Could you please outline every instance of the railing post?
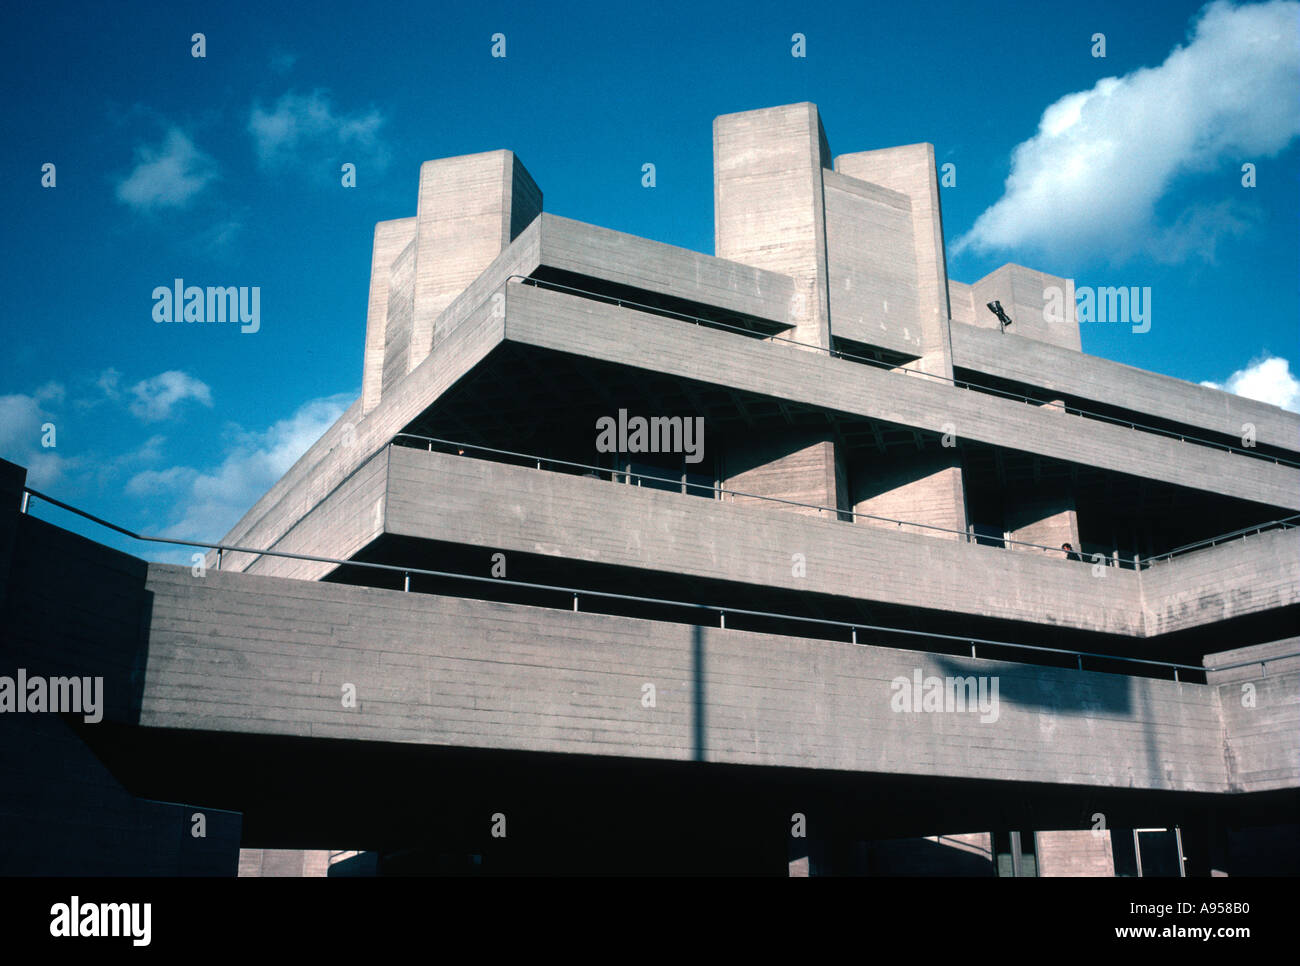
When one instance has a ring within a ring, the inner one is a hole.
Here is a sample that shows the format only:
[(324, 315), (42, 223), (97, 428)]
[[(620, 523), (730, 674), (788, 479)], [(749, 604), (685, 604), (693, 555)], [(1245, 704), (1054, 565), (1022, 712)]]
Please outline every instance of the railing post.
[(24, 490), (21, 497), (20, 512), (24, 515), (28, 513), (29, 500), (30, 494), (25, 490)]
[(857, 636), (857, 628), (852, 628), (852, 634), (851, 641), (854, 645), (858, 643)]
[(1076, 664), (1077, 670), (1082, 671), (1082, 660), (1080, 654), (1076, 654)]
[(1174, 666), (1174, 678), (1175, 682), (1179, 682), (1178, 668)]
[(216, 569), (221, 570), (222, 561), (223, 555), (223, 548), (218, 546), (217, 553), (217, 565)]
[(403, 588), (404, 592), (409, 592), (410, 580), (410, 576), (409, 572), (404, 572), (404, 586)]
[(573, 597), (573, 611), (576, 612), (579, 610), (579, 603), (578, 594), (574, 592)]
[(720, 627), (724, 630), (726, 626), (725, 621), (725, 610), (720, 613)]
[(972, 640), (971, 645), (971, 657), (974, 658), (976, 657), (976, 645)]

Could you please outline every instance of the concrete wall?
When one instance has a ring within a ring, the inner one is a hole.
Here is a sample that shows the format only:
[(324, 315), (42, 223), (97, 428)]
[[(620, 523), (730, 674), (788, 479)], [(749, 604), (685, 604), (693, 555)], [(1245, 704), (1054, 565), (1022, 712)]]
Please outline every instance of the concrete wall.
[(1081, 339), (1073, 302), (1063, 297), (1064, 320), (1050, 323), (1045, 320), (1045, 307), (1049, 304), (1043, 293), (1052, 286), (1066, 292), (1066, 279), (1014, 264), (1006, 264), (973, 284), (972, 289), (975, 325), (996, 330), (999, 326), (998, 318), (986, 309), (987, 303), (994, 300), (1000, 301), (1005, 312), (1014, 321), (1010, 331), (1023, 338), (1036, 340), (1075, 350), (1081, 349)]
[[(835, 442), (830, 427), (819, 431), (797, 429), (769, 435), (760, 441), (724, 442), (723, 449), (722, 488), (762, 497), (770, 497), (820, 507), (838, 508), (846, 505), (836, 470)], [(729, 494), (725, 500), (762, 508), (829, 517), (815, 509), (750, 499), (745, 496)]]
[[(1054, 485), (1038, 487), (1033, 497), (1004, 505), (1003, 520), (1012, 540), (1055, 548), (1067, 543), (1076, 551), (1081, 550), (1076, 505), (1067, 483), (1059, 482)], [(1011, 550), (1033, 553), (1039, 552), (1033, 547), (1023, 547), (1011, 543)]]
[(825, 204), (823, 198), (823, 170), (831, 167), (830, 152), (815, 104), (803, 103), (719, 116), (713, 124), (714, 158), (715, 255), (793, 277), (799, 297), (794, 313), (796, 341), (829, 347), (829, 311), (827, 291)]
[[(883, 455), (874, 454), (850, 466), (853, 508), (858, 513), (919, 523), (965, 533), (967, 525), (961, 469), (955, 449), (930, 447), (923, 450), (892, 450)], [(895, 523), (859, 517), (855, 522), (864, 525), (882, 527), (951, 540), (962, 540), (963, 536), (917, 527), (897, 527)]]
[[(1041, 831), (1036, 834), (1038, 873), (1040, 877), (1113, 877), (1115, 872), (1110, 829), (1072, 830)], [(1118, 834), (1131, 834), (1127, 829)]]
[(1300, 603), (1300, 543), (1295, 529), (1266, 532), (1155, 563), (1142, 574), (1143, 607), (1146, 617), (1146, 633), (1151, 636), (1169, 633), (1253, 613)]
[[(151, 565), (148, 587), (154, 597), (140, 725), (539, 751), (1187, 791), (1223, 791), (1227, 783), (1215, 690), (1207, 686), (1029, 666), (563, 611), (214, 571), (197, 581), (183, 568)], [(978, 712), (914, 713), (892, 711), (893, 680), (924, 676), (996, 676), (1000, 693), (997, 721), (981, 722)], [(356, 687), (357, 708), (343, 707), (341, 689), (348, 682)], [(644, 683), (656, 684), (656, 706), (641, 704)]]
[[(122, 875), (233, 875), (241, 829), (241, 816), (197, 804), (155, 802), (135, 797), (108, 768), (85, 739), (104, 728), (137, 720), (149, 617), (144, 563), (30, 516), (18, 516), (16, 505), (5, 499), (0, 514), (12, 536), (12, 561), (0, 606), (0, 675), (13, 679), (21, 667), (29, 677), (102, 677), (102, 722), (85, 722), (85, 715), (7, 712), (0, 715), (0, 875), (81, 876)], [(194, 814), (203, 814), (206, 836), (194, 837)]]
[[(963, 323), (972, 326), (976, 326), (976, 317), (973, 290), (970, 285), (954, 281), (950, 279), (948, 284), (951, 321)], [(951, 327), (953, 331), (953, 336), (955, 344), (955, 327)], [(981, 310), (987, 311), (984, 307), (980, 306)], [(997, 321), (990, 313), (990, 318)], [(954, 354), (957, 349), (954, 343)]]
[(919, 314), (911, 206), (907, 196), (830, 172), (824, 172), (829, 297), (833, 336), (917, 356), (923, 353), (921, 318)]
[[(407, 218), (377, 223), (374, 234), (366, 325), (362, 392), (363, 412), (368, 413), (377, 406), (381, 397), (386, 349), (390, 278), (395, 258), (414, 240), (417, 219)], [(404, 328), (409, 328), (409, 318)]]
[(277, 849), (240, 849), (238, 864), (238, 877), (324, 877), (328, 875), (330, 863), (330, 851), (324, 850)]
[[(378, 408), (363, 416), (360, 399), (341, 417), (241, 519), (223, 539), (228, 543), (264, 548), (272, 545), (360, 466), (500, 344), (504, 331), (504, 321), (496, 312), (490, 295), (503, 289), (510, 275), (531, 273), (538, 264), (540, 221), (536, 219), (467, 290), (457, 297), (438, 320), (435, 350), (417, 370), (386, 390)], [(238, 569), (253, 559), (244, 555), (228, 555), (225, 565)], [(209, 567), (215, 566), (215, 554), (210, 554)]]
[(1300, 414), (1178, 379), (1027, 338), (1015, 326), (1004, 334), (966, 325), (953, 326), (954, 362), (957, 366), (1083, 399), (1120, 407), (1239, 438), (1246, 422), (1255, 425), (1257, 443), (1300, 452)]
[[(545, 554), (586, 561), (915, 606), (1124, 634), (1142, 633), (1138, 575), (1131, 570), (1110, 569), (1104, 581), (1092, 577), (1090, 567), (1045, 555), (1009, 554), (1004, 550), (833, 520), (730, 503), (407, 448), (392, 449), (385, 527), (392, 533), (500, 550)], [(792, 575), (792, 559), (797, 552), (805, 556), (806, 576)]]
[(739, 262), (699, 253), (543, 212), (540, 218), (540, 264), (546, 267), (660, 293), (747, 316), (758, 317), (793, 326), (792, 314), (797, 307), (795, 280), (789, 276)]
[(435, 321), (448, 305), (469, 286), (541, 211), (542, 194), (512, 151), (495, 151), (425, 162), (421, 165), (417, 215), (414, 314), (412, 324), (409, 370), (414, 370), (428, 355), (434, 343)]
[(509, 340), (725, 386), (840, 413), (855, 414), (940, 433), (943, 424), (953, 423), (957, 436), (1072, 463), (1112, 470), (1300, 511), (1300, 470), (1063, 412), (959, 388), (916, 374), (901, 373), (762, 341), (545, 290), (516, 286), (508, 294), (506, 329)]
[[(1260, 791), (1300, 786), (1300, 636), (1284, 640), (1207, 655), (1205, 661), (1208, 685), (1217, 687), (1223, 722), (1223, 737), (1230, 785), (1236, 791)], [(1212, 670), (1248, 661), (1260, 662), (1229, 670)]]
[[(384, 502), (387, 479), (389, 449), (385, 448), (361, 466), (332, 493), (321, 501), (268, 549), (289, 553), (344, 559), (349, 559), (384, 531)], [(311, 580), (318, 579), (335, 569), (335, 565), (275, 556), (263, 556), (243, 569), (254, 573)]]
[(949, 329), (950, 308), (938, 179), (932, 143), (921, 143), (838, 156), (835, 160), (835, 170), (845, 175), (902, 193), (909, 198), (912, 229), (911, 247), (916, 269), (918, 310), (922, 333), (922, 359), (917, 367), (933, 374), (951, 378), (952, 368)]
[[(386, 310), (383, 364), (380, 380), (381, 386), (395, 387), (410, 371), (412, 330), (414, 310), (415, 287), (416, 241), (413, 237), (391, 263), (389, 270), (388, 291)], [(379, 403), (375, 400), (371, 410)]]

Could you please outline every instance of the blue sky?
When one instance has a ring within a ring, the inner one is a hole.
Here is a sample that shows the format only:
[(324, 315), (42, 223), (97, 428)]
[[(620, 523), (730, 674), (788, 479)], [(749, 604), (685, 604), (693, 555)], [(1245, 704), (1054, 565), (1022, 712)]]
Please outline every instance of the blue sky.
[[(1084, 325), (1084, 351), (1298, 409), (1300, 40), (1296, 4), (1123, 3), (704, 3), (388, 4), (374, 9), (327, 2), (277, 11), (268, 4), (45, 4), (6, 8), (0, 42), (6, 119), (0, 183), (8, 312), (0, 381), (0, 455), (30, 467), (30, 484), (136, 530), (215, 541), (359, 393), (372, 230), (376, 221), (414, 214), (418, 165), (424, 160), (507, 147), (516, 152), (543, 190), (547, 211), (708, 253), (713, 251), (711, 120), (718, 114), (801, 101), (818, 103), (834, 154), (929, 140), (957, 178), (941, 195), (951, 278), (971, 282), (1011, 260), (1089, 284), (1151, 287), (1152, 328), (1140, 334), (1123, 325)], [(155, 325), (151, 292), (178, 277), (195, 284), (260, 287), (262, 327)], [(357, 187), (340, 185), (342, 163), (357, 165)], [(656, 187), (641, 187), (642, 163), (656, 164)], [(793, 33), (806, 35), (806, 58), (791, 57)], [(506, 35), (506, 58), (490, 56), (496, 32)], [(205, 58), (192, 57), (193, 33), (205, 34)], [(1243, 187), (1242, 164), (1255, 164), (1256, 187)], [(55, 187), (42, 187), (43, 164), (55, 164)], [(105, 539), (54, 511), (41, 515)], [(1093, 56), (1095, 33), (1105, 34), (1105, 58)], [(106, 541), (143, 554), (139, 543)]]

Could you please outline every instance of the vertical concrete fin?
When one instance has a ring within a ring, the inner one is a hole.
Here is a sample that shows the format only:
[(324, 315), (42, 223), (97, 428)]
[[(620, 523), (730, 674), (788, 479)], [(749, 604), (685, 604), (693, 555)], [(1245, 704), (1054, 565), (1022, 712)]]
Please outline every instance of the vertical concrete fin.
[(468, 286), (541, 211), (542, 193), (513, 152), (501, 150), (425, 162), (421, 167), (415, 238), (414, 299), (407, 371), (413, 370), (431, 352), (436, 317)]
[(790, 316), (795, 326), (791, 336), (799, 341), (829, 348), (829, 315), (827, 285), (825, 219), (822, 170), (830, 167), (829, 147), (816, 105), (804, 103), (719, 116), (714, 122), (715, 255), (791, 276), (799, 283)]
[(914, 255), (916, 262), (922, 357), (918, 367), (937, 375), (952, 378), (952, 357), (950, 327), (951, 316), (938, 180), (933, 144), (923, 143), (843, 155), (835, 158), (835, 172), (904, 194), (910, 199)]
[(368, 413), (378, 405), (382, 392), (391, 269), (394, 260), (415, 236), (416, 219), (412, 217), (376, 223), (374, 235), (367, 314), (362, 387), (363, 414)]

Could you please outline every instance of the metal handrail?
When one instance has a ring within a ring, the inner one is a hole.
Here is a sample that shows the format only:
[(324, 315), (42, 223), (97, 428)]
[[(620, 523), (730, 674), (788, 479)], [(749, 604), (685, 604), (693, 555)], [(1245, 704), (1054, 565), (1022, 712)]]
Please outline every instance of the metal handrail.
[(1171, 559), (1174, 555), (1188, 552), (1205, 547), (1210, 547), (1240, 537), (1245, 537), (1276, 529), (1289, 529), (1300, 526), (1300, 514), (1267, 522), (1256, 526), (1243, 528), (1181, 546), (1167, 552), (1146, 558), (1144, 562), (1148, 565), (1163, 559)]
[(897, 365), (839, 350), (775, 335), (758, 335), (746, 328), (602, 293), (577, 288), (528, 276), (514, 274), (506, 277), (506, 281), (516, 280), (534, 286), (576, 293), (586, 297), (644, 310), (653, 314), (672, 316), (699, 324), (725, 329), (767, 341), (776, 341), (810, 349), (895, 372), (911, 373), (934, 379), (957, 387), (1021, 401), (1044, 408), (1057, 408), (1064, 412), (1206, 446), (1263, 460), (1270, 460), (1276, 464), (1300, 468), (1300, 462), (1263, 454), (1255, 450), (1239, 447), (1111, 416), (1011, 392), (980, 384)]
[[(575, 611), (581, 596), (701, 610), (719, 614), (723, 629), (727, 613), (842, 628), (852, 631), (851, 643), (857, 644), (857, 631), (862, 630), (964, 643), (971, 646), (971, 657), (976, 658), (975, 647), (981, 645), (1074, 656), (1081, 671), (1083, 657), (1153, 666), (1174, 670), (1175, 681), (1179, 670), (1202, 672), (1212, 670), (1201, 666), (1025, 644), (836, 620), (607, 592), (410, 567), (216, 543), (183, 540), (139, 534), (24, 485), (23, 493), (82, 517), (138, 541), (205, 548), (218, 551), (218, 571), (224, 552), (271, 556), (387, 571), (406, 575), (404, 591), (409, 592), (409, 577), (413, 574), (563, 593), (573, 595)], [(1216, 667), (1213, 671), (1222, 671), (1296, 657), (1298, 653)], [(24, 499), (23, 513), (29, 512), (29, 501)]]

